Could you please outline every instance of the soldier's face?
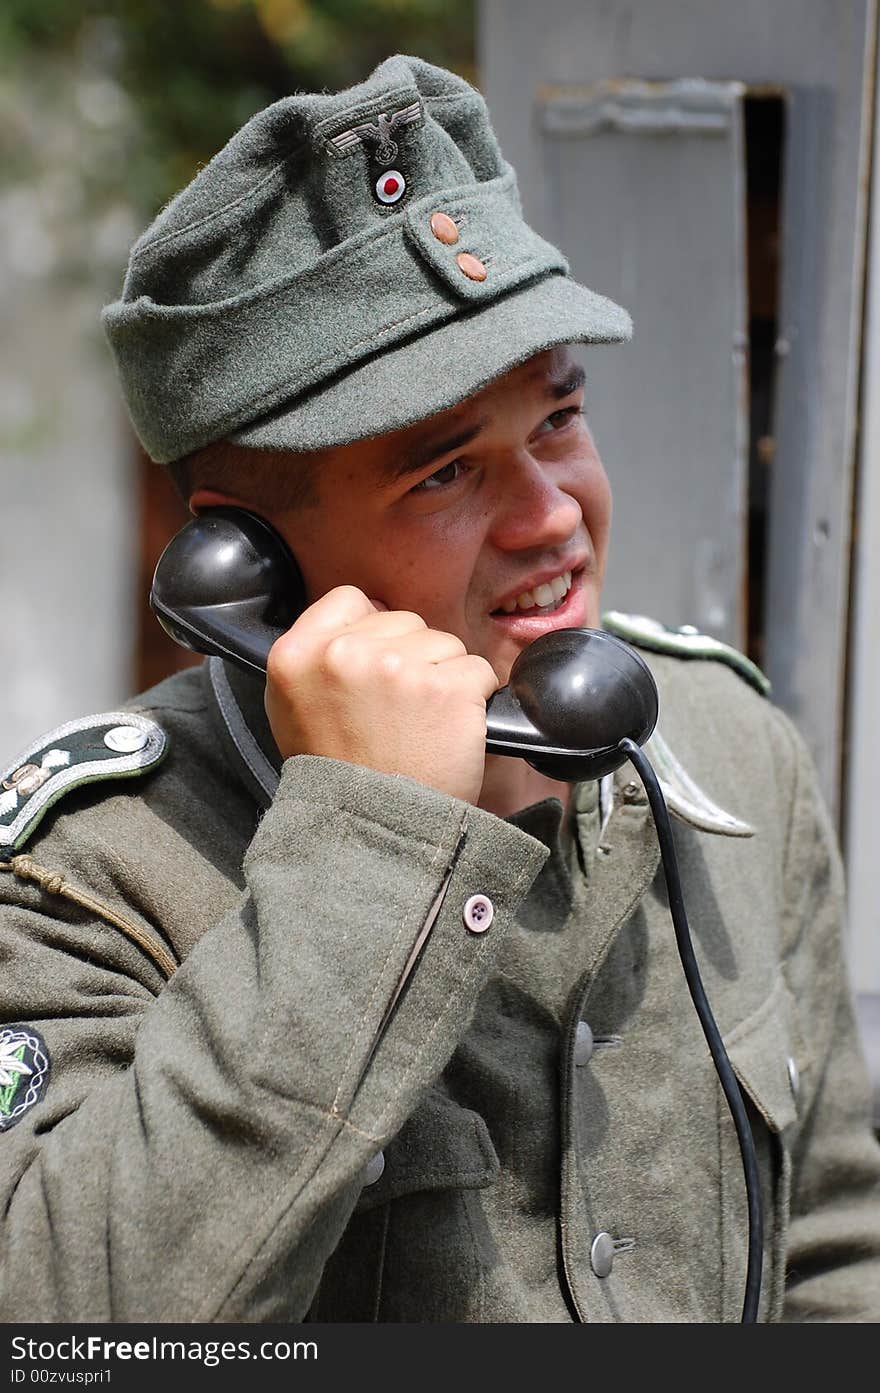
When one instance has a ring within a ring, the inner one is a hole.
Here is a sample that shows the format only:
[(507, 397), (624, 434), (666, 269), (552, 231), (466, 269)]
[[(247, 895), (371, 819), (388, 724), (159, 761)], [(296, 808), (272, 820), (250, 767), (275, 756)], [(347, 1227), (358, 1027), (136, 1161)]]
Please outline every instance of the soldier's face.
[(417, 611), (429, 626), (456, 634), (471, 652), (486, 657), (503, 683), (518, 653), (540, 635), (557, 628), (598, 625), (611, 511), (610, 487), (583, 414), (582, 374), (565, 346), (538, 354), (459, 406), (410, 428), (331, 451), (320, 462), (317, 504), (267, 517), (290, 545), (301, 566), (311, 601), (339, 584), (352, 584), (390, 608)]

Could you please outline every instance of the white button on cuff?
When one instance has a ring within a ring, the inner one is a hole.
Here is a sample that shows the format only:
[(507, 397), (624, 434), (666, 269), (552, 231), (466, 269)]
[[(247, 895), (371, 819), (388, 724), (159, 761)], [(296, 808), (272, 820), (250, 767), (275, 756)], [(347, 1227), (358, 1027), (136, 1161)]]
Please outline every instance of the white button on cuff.
[(576, 1066), (582, 1066), (587, 1064), (592, 1056), (594, 1048), (594, 1038), (590, 1025), (585, 1021), (580, 1021), (577, 1025), (574, 1048), (574, 1062)]
[(365, 1187), (375, 1184), (381, 1177), (385, 1168), (385, 1161), (384, 1152), (380, 1150), (369, 1160), (364, 1168), (363, 1174), (364, 1178), (363, 1182)]
[(471, 896), (466, 902), (463, 911), (463, 920), (467, 928), (474, 933), (484, 933), (489, 929), (494, 917), (494, 907), (491, 900), (486, 895), (479, 894)]
[(142, 749), (147, 745), (149, 737), (144, 731), (132, 726), (118, 726), (107, 731), (103, 738), (104, 744), (113, 751), (121, 753), (134, 753)]

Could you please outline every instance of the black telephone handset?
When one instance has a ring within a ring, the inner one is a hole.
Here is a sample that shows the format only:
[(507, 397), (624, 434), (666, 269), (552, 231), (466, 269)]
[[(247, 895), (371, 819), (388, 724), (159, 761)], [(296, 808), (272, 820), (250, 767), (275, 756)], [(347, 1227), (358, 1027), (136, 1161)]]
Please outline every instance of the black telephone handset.
[[(742, 1321), (752, 1323), (757, 1319), (762, 1270), (763, 1220), (759, 1170), (747, 1112), (702, 984), (691, 940), (669, 817), (657, 778), (641, 748), (655, 727), (658, 711), (657, 691), (651, 672), (633, 648), (601, 630), (567, 629), (546, 634), (521, 652), (511, 670), (509, 683), (487, 702), (487, 751), (524, 758), (534, 769), (565, 782), (598, 779), (630, 760), (644, 782), (657, 828), (677, 944), (691, 995), (734, 1121), (743, 1159), (749, 1219), (747, 1275)], [(169, 635), (186, 648), (227, 659), (253, 672), (265, 672), (270, 647), (308, 605), (305, 587), (297, 563), (282, 539), (260, 518), (240, 509), (218, 508), (202, 513), (172, 540), (158, 562), (150, 598), (155, 614)]]
[[(509, 684), (495, 693), (487, 704), (487, 752), (520, 757), (549, 777), (569, 781), (597, 779), (621, 766), (628, 756), (618, 748), (624, 737), (642, 746), (652, 732), (658, 716), (657, 688), (650, 670), (633, 648), (604, 631), (581, 628), (555, 631), (541, 637), (520, 653), (511, 670)], [(171, 638), (186, 648), (232, 661), (247, 670), (265, 674), (269, 649), (307, 606), (305, 585), (294, 557), (279, 535), (262, 519), (242, 509), (222, 507), (204, 511), (178, 533), (159, 558), (149, 601), (159, 621)]]

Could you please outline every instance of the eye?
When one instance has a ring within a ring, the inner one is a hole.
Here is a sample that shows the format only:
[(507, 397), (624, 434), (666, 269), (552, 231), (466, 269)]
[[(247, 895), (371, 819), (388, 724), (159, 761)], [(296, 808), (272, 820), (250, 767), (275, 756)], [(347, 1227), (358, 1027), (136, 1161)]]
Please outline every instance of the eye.
[(572, 406), (567, 408), (561, 409), (553, 413), (545, 419), (544, 426), (549, 422), (556, 422), (553, 426), (553, 431), (558, 431), (565, 428), (569, 423), (573, 423), (575, 417), (585, 415), (585, 411), (583, 407)]
[(453, 460), (439, 469), (433, 474), (422, 480), (412, 488), (409, 492), (430, 492), (446, 487), (456, 482), (466, 470), (467, 466), (461, 460)]

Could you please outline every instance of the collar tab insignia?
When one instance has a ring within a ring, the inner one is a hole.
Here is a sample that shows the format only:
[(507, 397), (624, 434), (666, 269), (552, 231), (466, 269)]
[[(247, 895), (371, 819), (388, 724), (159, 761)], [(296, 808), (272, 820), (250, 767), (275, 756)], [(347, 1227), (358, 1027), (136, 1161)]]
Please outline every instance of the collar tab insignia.
[(752, 825), (723, 809), (695, 782), (667, 744), (656, 726), (646, 744), (645, 751), (652, 763), (671, 814), (678, 820), (700, 831), (731, 837), (752, 837), (756, 831)]

